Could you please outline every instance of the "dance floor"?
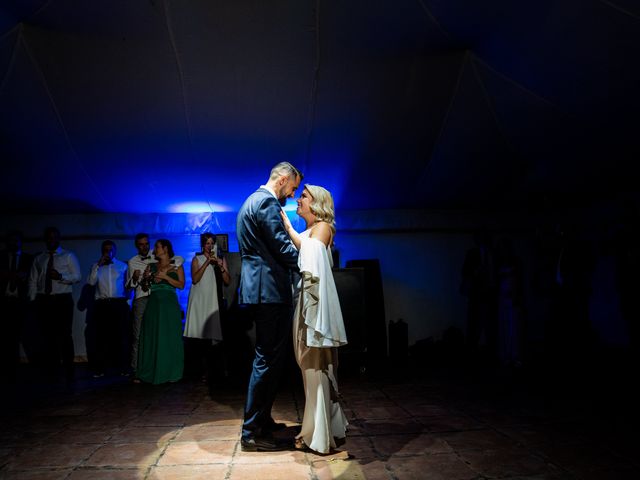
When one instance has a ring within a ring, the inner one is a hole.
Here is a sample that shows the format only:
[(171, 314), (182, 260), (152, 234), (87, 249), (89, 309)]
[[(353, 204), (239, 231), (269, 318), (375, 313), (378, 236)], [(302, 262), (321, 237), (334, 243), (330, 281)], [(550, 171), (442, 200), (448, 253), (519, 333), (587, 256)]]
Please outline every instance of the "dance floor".
[[(568, 386), (564, 400), (557, 392), (542, 392), (527, 379), (443, 371), (418, 378), (394, 378), (393, 374), (377, 380), (359, 377), (342, 379), (343, 406), (351, 424), (347, 442), (340, 450), (326, 456), (292, 450), (272, 453), (242, 453), (239, 442), (244, 392), (224, 385), (211, 388), (197, 381), (158, 386), (136, 385), (118, 376), (94, 380), (82, 365), (77, 368), (75, 384), (67, 387), (62, 380), (43, 382), (25, 373), (16, 385), (3, 393), (0, 441), (0, 479), (282, 479), (337, 480), (470, 479), (640, 479), (636, 420), (629, 419), (623, 409), (634, 408), (628, 401), (617, 404), (602, 392), (588, 402), (589, 388), (577, 391)], [(293, 381), (283, 387), (274, 410), (274, 418), (290, 426), (277, 435), (292, 437), (301, 418), (303, 403), (301, 387)]]

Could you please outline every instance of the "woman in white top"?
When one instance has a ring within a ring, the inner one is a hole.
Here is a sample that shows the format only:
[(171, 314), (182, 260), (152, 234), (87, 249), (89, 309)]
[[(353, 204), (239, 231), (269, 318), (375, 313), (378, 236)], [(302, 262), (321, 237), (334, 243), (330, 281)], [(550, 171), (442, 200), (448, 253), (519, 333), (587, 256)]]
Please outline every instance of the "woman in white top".
[(221, 281), (227, 284), (230, 280), (226, 260), (217, 255), (216, 235), (207, 232), (200, 235), (202, 253), (196, 254), (191, 263), (191, 272), (192, 284), (189, 295), (184, 337), (191, 339), (198, 339), (191, 342), (191, 350), (195, 357), (195, 361), (199, 363), (198, 368), (211, 372), (208, 368), (211, 346), (220, 343), (223, 339), (220, 315), (219, 294)]
[(332, 264), (330, 250), (335, 232), (335, 217), (333, 200), (330, 193), (324, 188), (307, 184), (298, 200), (297, 214), (306, 221), (306, 230), (298, 235), (285, 214), (281, 213), (285, 227), (299, 251), (299, 264), (301, 275), (298, 299), (294, 316), (294, 330), (293, 334), (296, 359), (302, 371), (305, 391), (305, 406), (302, 426), (295, 443), (297, 449), (309, 449), (321, 453), (328, 453), (345, 441), (347, 420), (338, 401), (338, 388), (336, 376), (337, 360), (337, 347), (347, 343), (344, 324), (331, 268)]

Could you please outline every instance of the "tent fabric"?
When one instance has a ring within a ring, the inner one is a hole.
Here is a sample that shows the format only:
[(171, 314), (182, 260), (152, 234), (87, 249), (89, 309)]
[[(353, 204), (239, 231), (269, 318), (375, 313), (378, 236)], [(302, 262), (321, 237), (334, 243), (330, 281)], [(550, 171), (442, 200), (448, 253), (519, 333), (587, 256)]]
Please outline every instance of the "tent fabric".
[(551, 197), (565, 203), (608, 195), (613, 191), (637, 191), (639, 141), (637, 112), (640, 108), (640, 7), (632, 0), (547, 0), (526, 4), (508, 1), (430, 0), (399, 2), (385, 0), (337, 2), (292, 0), (233, 2), (124, 1), (5, 0), (0, 7), (0, 156), (8, 167), (0, 197), (1, 213), (110, 213), (235, 212), (245, 197), (266, 179), (270, 166), (285, 159), (301, 167), (308, 182), (325, 186), (334, 194), (338, 211), (521, 208)]

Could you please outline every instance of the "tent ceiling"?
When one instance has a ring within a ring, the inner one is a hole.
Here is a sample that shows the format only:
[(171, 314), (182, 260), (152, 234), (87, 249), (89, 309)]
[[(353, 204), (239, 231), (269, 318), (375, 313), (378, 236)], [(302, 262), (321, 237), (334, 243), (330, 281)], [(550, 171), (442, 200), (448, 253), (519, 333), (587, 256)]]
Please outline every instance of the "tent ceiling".
[(269, 1), (139, 1), (5, 0), (0, 7), (0, 155), (6, 167), (0, 209), (6, 213), (155, 212), (202, 210), (233, 211), (256, 186), (263, 183), (271, 165), (285, 158), (299, 166), (310, 183), (325, 185), (333, 192), (339, 209), (426, 209), (523, 207), (542, 198), (580, 199), (637, 189), (639, 141), (637, 113), (640, 109), (640, 7), (632, 0), (543, 0), (525, 5), (510, 1), (437, 0)]

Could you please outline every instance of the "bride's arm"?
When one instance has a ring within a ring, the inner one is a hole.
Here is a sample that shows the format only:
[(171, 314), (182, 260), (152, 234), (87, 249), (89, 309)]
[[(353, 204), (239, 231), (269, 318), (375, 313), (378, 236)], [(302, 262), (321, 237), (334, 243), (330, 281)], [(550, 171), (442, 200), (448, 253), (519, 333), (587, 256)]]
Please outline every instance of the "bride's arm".
[(280, 212), (286, 232), (287, 232), (296, 248), (299, 250), (301, 243), (300, 236), (292, 226), (290, 221), (284, 211), (280, 211)]

